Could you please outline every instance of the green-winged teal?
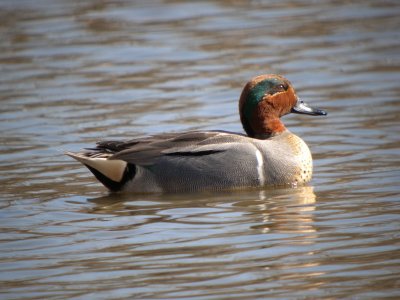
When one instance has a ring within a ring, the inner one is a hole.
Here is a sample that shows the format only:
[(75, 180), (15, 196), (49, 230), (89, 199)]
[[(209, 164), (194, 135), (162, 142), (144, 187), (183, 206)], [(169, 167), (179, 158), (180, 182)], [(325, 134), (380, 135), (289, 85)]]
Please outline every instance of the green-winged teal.
[(181, 133), (169, 133), (125, 141), (105, 141), (97, 143), (95, 148), (77, 153), (66, 153), (86, 166), (102, 184), (112, 191), (124, 191), (136, 193), (208, 190), (303, 184), (311, 180), (312, 174), (312, 158), (308, 147), (303, 140), (286, 129), (280, 118), (290, 112), (311, 115), (327, 115), (325, 111), (310, 107), (298, 98), (289, 81), (282, 76), (271, 74), (254, 77), (246, 84), (240, 97), (239, 106), (240, 118), (247, 135), (223, 131), (193, 131)]

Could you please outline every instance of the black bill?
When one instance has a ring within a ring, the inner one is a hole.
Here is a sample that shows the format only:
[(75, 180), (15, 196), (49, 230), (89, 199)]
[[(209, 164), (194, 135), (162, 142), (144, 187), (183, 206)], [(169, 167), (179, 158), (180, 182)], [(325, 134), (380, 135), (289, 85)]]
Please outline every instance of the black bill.
[(326, 116), (327, 114), (327, 112), (318, 108), (314, 108), (309, 106), (305, 103), (302, 100), (298, 99), (296, 105), (292, 108), (291, 113), (304, 114), (318, 116)]

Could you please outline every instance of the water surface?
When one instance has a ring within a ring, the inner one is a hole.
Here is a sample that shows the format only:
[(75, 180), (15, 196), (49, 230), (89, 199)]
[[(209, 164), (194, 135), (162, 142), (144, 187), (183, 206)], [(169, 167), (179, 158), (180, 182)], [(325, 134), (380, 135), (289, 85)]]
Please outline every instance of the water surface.
[[(2, 299), (280, 299), (394, 299), (400, 297), (400, 201), (400, 126), (400, 7), (398, 1), (253, 1), (212, 1), (198, 2), (176, 1), (9, 1), (0, 2), (0, 129), (0, 180), (2, 188), (0, 199), (0, 274)], [(104, 139), (129, 138), (162, 132), (201, 129), (219, 129), (243, 132), (237, 112), (237, 101), (244, 83), (252, 77), (264, 73), (281, 73), (291, 80), (302, 99), (329, 112), (327, 119), (293, 115), (283, 118), (287, 127), (308, 142), (314, 157), (314, 180), (306, 187), (211, 193), (152, 195), (110, 195), (82, 166), (61, 154), (65, 150), (76, 151)]]

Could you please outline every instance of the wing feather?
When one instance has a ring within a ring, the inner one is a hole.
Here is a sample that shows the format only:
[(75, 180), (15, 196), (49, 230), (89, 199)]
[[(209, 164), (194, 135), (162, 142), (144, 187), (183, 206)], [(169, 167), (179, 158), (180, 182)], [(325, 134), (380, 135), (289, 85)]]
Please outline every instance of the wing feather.
[(151, 165), (159, 158), (163, 156), (195, 156), (210, 155), (222, 152), (226, 150), (230, 143), (236, 142), (244, 136), (234, 133), (219, 131), (192, 131), (192, 132), (165, 134), (156, 135), (142, 138), (125, 141), (106, 141), (98, 142), (95, 148), (87, 149), (88, 151), (79, 154), (87, 157), (98, 158), (105, 158), (115, 160), (122, 160), (132, 164), (144, 166)]

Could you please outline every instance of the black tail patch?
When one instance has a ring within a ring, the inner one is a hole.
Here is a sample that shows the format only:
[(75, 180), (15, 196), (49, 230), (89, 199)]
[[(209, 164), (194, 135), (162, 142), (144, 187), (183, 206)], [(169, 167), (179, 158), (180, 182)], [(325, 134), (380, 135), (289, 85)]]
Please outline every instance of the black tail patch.
[(103, 174), (97, 170), (87, 165), (85, 165), (94, 175), (103, 185), (111, 191), (113, 192), (117, 192), (121, 190), (127, 182), (131, 180), (135, 177), (136, 173), (136, 167), (134, 164), (130, 164), (128, 163), (126, 167), (123, 175), (121, 181), (117, 182), (107, 177)]

